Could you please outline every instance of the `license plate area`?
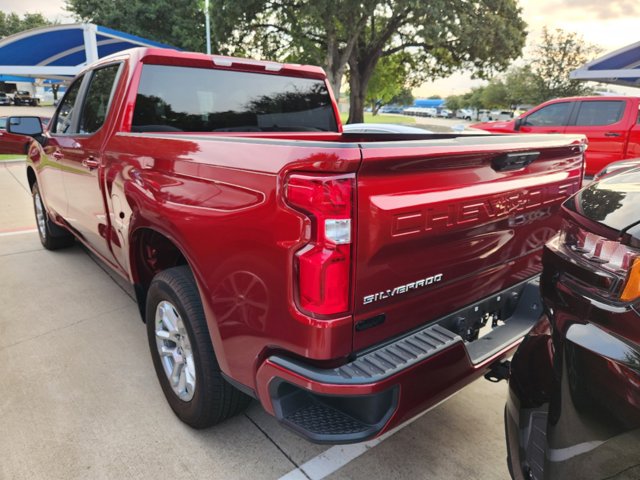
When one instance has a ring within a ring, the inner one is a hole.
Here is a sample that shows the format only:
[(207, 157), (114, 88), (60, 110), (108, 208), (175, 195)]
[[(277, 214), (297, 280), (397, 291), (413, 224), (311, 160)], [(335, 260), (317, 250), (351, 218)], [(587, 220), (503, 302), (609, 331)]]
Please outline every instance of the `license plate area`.
[(539, 318), (542, 312), (538, 278), (536, 277), (495, 294), (460, 310), (453, 314), (442, 319), (438, 324), (458, 335), (464, 340), (466, 350), (474, 364), (481, 362), (514, 343), (524, 336)]

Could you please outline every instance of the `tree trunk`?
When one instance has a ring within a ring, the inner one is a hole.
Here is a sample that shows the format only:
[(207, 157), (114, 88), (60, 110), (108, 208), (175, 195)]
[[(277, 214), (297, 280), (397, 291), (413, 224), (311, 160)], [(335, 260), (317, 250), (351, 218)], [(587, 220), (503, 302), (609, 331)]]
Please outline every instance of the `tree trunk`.
[[(380, 52), (369, 54), (363, 54), (355, 49), (349, 63), (350, 106), (349, 117), (346, 123), (360, 123), (364, 122), (364, 114), (365, 98), (369, 82), (380, 56)], [(362, 60), (358, 60), (357, 55), (360, 53)]]
[(334, 97), (338, 103), (340, 96), (340, 91), (343, 77), (344, 73), (344, 67), (341, 68), (335, 69), (335, 71), (331, 71), (330, 69), (327, 69), (327, 74), (329, 82), (333, 91)]
[(350, 90), (350, 103), (349, 116), (346, 124), (357, 123), (364, 123), (365, 90), (362, 89), (362, 83), (358, 69), (352, 66), (350, 70), (349, 80)]

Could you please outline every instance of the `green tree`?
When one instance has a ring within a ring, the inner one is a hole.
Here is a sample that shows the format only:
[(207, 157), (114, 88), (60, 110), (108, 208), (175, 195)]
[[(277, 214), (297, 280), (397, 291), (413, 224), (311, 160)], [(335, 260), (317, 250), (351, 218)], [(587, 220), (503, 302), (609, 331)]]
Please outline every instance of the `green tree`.
[(447, 97), (446, 96), (445, 102), (446, 108), (447, 108), (455, 112), (456, 111), (462, 108), (464, 108), (463, 101), (463, 97), (460, 95), (451, 95)]
[(373, 115), (377, 114), (379, 109), (384, 105), (398, 101), (404, 103), (408, 100), (407, 92), (410, 97), (408, 104), (413, 101), (409, 88), (410, 82), (409, 78), (411, 65), (410, 60), (405, 54), (396, 54), (382, 59), (378, 64), (369, 83), (366, 98), (366, 103), (371, 106)]
[(276, 59), (318, 63), (324, 66), (336, 95), (340, 92), (342, 77), (348, 65), (350, 94), (350, 123), (361, 122), (369, 84), (380, 59), (401, 52), (410, 53), (413, 63), (412, 78), (417, 81), (444, 76), (461, 69), (471, 70), (480, 77), (505, 69), (511, 60), (520, 55), (526, 35), (524, 22), (516, 0), (390, 0), (383, 1), (357, 0), (292, 0), (285, 2), (262, 2), (263, 8), (256, 7), (256, 0), (214, 0), (215, 31), (224, 32), (223, 42), (219, 47), (233, 53), (254, 51)]
[(205, 18), (202, 5), (197, 1), (189, 0), (66, 0), (66, 9), (74, 14), (79, 21), (94, 23), (189, 50), (200, 51), (205, 50)]
[(575, 33), (565, 31), (558, 29), (552, 32), (544, 27), (541, 40), (535, 47), (531, 67), (535, 88), (534, 103), (539, 103), (554, 98), (581, 95), (592, 93), (592, 89), (585, 83), (569, 79), (569, 72), (592, 60), (601, 52), (600, 48), (584, 41), (582, 37)]
[(536, 84), (534, 79), (534, 75), (529, 64), (521, 67), (515, 67), (508, 70), (504, 77), (504, 84), (507, 91), (509, 106), (514, 106), (526, 104), (537, 104), (537, 99)]
[(15, 13), (6, 13), (0, 11), (0, 38), (1, 38), (30, 29), (53, 24), (49, 21), (40, 13), (26, 13), (21, 17)]
[(484, 108), (506, 108), (510, 106), (510, 101), (507, 88), (500, 78), (493, 78), (486, 86), (483, 90), (481, 96), (482, 94), (481, 102)]

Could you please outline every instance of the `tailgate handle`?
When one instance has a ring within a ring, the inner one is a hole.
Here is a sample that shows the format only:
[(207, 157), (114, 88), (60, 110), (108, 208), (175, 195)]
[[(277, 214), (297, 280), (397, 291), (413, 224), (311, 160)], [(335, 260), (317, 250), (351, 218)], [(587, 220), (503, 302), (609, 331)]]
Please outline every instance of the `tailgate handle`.
[(526, 167), (538, 158), (541, 152), (521, 152), (519, 153), (509, 153), (496, 157), (492, 161), (492, 168), (496, 171), (508, 171), (521, 169)]

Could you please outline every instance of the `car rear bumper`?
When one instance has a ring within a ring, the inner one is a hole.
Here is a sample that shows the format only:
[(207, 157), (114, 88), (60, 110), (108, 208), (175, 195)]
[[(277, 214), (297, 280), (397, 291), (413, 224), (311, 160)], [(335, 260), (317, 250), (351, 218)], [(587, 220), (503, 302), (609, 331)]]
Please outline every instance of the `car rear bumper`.
[[(362, 352), (349, 363), (332, 368), (318, 368), (300, 360), (281, 355), (274, 355), (266, 359), (257, 371), (258, 396), (266, 410), (275, 416), (286, 426), (309, 440), (319, 443), (354, 443), (375, 437), (429, 409), (487, 372), (490, 366), (510, 354), (539, 316), (540, 308), (537, 278), (513, 287), (390, 342)], [(466, 343), (455, 328), (465, 316), (478, 316), (508, 308), (511, 313), (504, 323), (480, 339)]]

